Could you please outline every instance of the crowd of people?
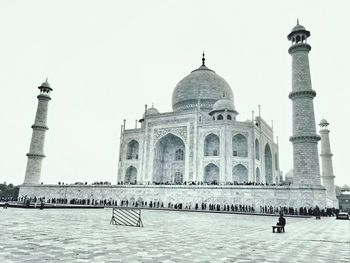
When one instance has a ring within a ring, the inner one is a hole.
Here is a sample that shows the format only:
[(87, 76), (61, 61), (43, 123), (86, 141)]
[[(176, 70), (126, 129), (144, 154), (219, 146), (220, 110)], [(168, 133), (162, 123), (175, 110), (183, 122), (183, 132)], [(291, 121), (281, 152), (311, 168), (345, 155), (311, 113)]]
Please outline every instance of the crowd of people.
[[(248, 181), (249, 182), (243, 181), (245, 182), (236, 182), (238, 181), (231, 182), (219, 183), (215, 180), (210, 182), (197, 181), (193, 181), (175, 182), (153, 182), (152, 184), (155, 185), (205, 185), (238, 185), (257, 186), (287, 186), (291, 184), (289, 183), (282, 182), (277, 184), (275, 183), (270, 184), (266, 183), (260, 183)], [(138, 183), (136, 182), (124, 182), (123, 181), (116, 183), (119, 185), (138, 185)], [(151, 184), (149, 181), (148, 185), (150, 185)]]
[(138, 208), (161, 209), (184, 210), (221, 211), (225, 212), (246, 213), (280, 214), (291, 215), (320, 216), (335, 216), (339, 211), (339, 209), (329, 208), (320, 209), (318, 206), (314, 207), (302, 207), (296, 208), (294, 207), (265, 205), (257, 206), (253, 204), (248, 205), (246, 204), (219, 204), (207, 202), (202, 203), (180, 202), (171, 202), (165, 203), (157, 200), (149, 201), (110, 200), (104, 199), (103, 200), (97, 199), (82, 199), (74, 198), (69, 200), (66, 198), (51, 198), (39, 197), (29, 198), (25, 196), (19, 197), (19, 202), (26, 204), (44, 203), (54, 205), (60, 204), (61, 205), (71, 205), (112, 206), (133, 207)]

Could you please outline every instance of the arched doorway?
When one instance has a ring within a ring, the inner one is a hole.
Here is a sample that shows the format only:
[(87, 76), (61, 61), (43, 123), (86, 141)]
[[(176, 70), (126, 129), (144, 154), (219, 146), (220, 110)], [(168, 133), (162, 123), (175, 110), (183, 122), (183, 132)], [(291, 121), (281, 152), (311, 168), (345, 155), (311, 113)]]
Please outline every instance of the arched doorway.
[(204, 155), (207, 156), (219, 156), (220, 154), (220, 140), (218, 136), (212, 133), (208, 135), (207, 135), (205, 139), (204, 148)]
[(219, 167), (212, 163), (211, 163), (207, 165), (204, 170), (204, 183), (211, 184), (218, 184), (219, 182)]
[(248, 155), (248, 146), (246, 137), (241, 134), (237, 134), (232, 138), (233, 156), (242, 157), (247, 157)]
[(272, 156), (270, 146), (267, 144), (266, 144), (264, 153), (265, 165), (265, 172), (266, 182), (267, 184), (271, 184), (273, 183), (272, 170)]
[(178, 184), (183, 182), (183, 176), (185, 168), (185, 145), (182, 139), (175, 135), (169, 133), (160, 139), (156, 144), (154, 150), (153, 173), (152, 181), (156, 184), (173, 183), (178, 183)]
[(233, 171), (233, 182), (238, 182), (236, 183), (243, 184), (244, 182), (248, 182), (248, 171), (246, 167), (240, 164), (234, 166)]
[(127, 154), (126, 159), (130, 160), (131, 159), (138, 159), (139, 151), (139, 144), (136, 140), (132, 140), (128, 143), (127, 148)]
[(137, 169), (133, 166), (129, 166), (126, 171), (124, 183), (127, 184), (136, 184), (137, 182)]

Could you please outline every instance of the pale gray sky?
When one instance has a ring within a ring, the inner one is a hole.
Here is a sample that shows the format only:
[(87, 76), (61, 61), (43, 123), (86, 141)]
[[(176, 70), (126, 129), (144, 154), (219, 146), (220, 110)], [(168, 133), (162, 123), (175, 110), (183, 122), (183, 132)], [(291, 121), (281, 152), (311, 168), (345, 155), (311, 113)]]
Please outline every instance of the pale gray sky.
[(153, 103), (162, 112), (171, 111), (171, 95), (176, 84), (192, 70), (200, 66), (202, 49), (206, 51), (206, 64), (229, 82), (234, 94), (236, 108), (240, 112), (239, 120), (245, 120), (251, 117), (251, 110), (257, 111), (257, 105), (262, 104), (262, 117), (269, 122), (274, 119), (275, 136), (279, 136), (281, 169), (286, 173), (292, 166), (292, 146), (288, 139), (292, 133), (292, 105), (287, 95), (291, 90), (291, 58), (287, 51), (290, 45), (286, 37), (299, 18), (301, 24), (311, 31), (309, 42), (312, 47), (310, 58), (312, 84), (318, 95), (314, 100), (316, 120), (326, 118), (330, 123), (330, 135), (336, 185), (350, 184), (347, 162), (349, 145), (348, 136), (350, 126), (345, 117), (349, 115), (350, 83), (348, 65), (350, 59), (349, 14), (350, 6), (349, 1), (167, 1), (86, 1), (2, 1), (0, 3), (0, 117), (1, 123), (0, 150), (0, 180), (19, 184), (23, 182), (32, 129), (37, 104), (38, 86), (48, 77), (53, 90), (50, 104), (45, 154), (41, 180), (45, 183), (109, 181), (116, 184), (118, 148), (122, 118), (127, 118), (127, 128), (133, 127), (135, 120), (142, 116), (144, 105)]

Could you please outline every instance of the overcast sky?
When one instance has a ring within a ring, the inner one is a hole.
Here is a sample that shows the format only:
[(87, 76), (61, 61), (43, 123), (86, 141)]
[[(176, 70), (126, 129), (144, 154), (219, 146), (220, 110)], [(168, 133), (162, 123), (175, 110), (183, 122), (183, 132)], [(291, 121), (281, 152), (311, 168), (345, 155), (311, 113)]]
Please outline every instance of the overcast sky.
[(310, 63), (313, 88), (317, 93), (314, 103), (317, 124), (322, 118), (328, 119), (335, 176), (336, 185), (350, 184), (348, 158), (350, 123), (344, 116), (349, 116), (350, 82), (349, 74), (350, 48), (349, 28), (350, 24), (350, 1), (197, 1), (100, 1), (13, 1), (1, 0), (0, 5), (0, 118), (1, 124), (0, 149), (0, 181), (19, 184), (23, 182), (32, 130), (37, 104), (38, 87), (48, 76), (53, 92), (49, 107), (47, 136), (41, 181), (45, 183), (109, 181), (116, 184), (119, 137), (122, 120), (127, 118), (127, 128), (134, 127), (135, 120), (142, 116), (145, 104), (153, 104), (162, 112), (171, 111), (171, 95), (176, 84), (192, 70), (200, 67), (202, 50), (206, 51), (206, 65), (224, 78), (233, 90), (236, 108), (240, 113), (238, 119), (243, 121), (251, 117), (251, 112), (261, 104), (263, 118), (268, 122), (274, 119), (274, 135), (279, 137), (281, 170), (286, 174), (292, 167), (292, 145), (289, 141), (292, 131), (292, 104), (288, 97), (291, 87), (291, 58), (287, 51), (290, 45), (286, 37), (298, 19), (312, 33), (308, 41), (312, 47), (310, 54)]

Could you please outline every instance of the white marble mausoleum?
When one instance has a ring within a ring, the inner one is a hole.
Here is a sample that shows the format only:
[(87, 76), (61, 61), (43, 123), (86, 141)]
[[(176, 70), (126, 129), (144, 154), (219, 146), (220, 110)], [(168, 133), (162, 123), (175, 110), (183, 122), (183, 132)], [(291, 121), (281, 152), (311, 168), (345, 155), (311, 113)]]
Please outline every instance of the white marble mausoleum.
[(234, 103), (233, 91), (227, 82), (220, 76), (205, 65), (205, 59), (203, 53), (202, 64), (199, 68), (194, 70), (177, 84), (172, 95), (172, 105), (173, 111), (161, 113), (154, 107), (145, 108), (140, 128), (128, 129), (122, 126), (119, 162), (118, 182), (125, 184), (182, 184), (186, 183), (207, 184), (244, 184), (251, 182), (273, 184), (278, 183), (280, 173), (278, 163), (278, 146), (273, 139), (273, 130), (260, 116), (248, 121), (239, 121)]

